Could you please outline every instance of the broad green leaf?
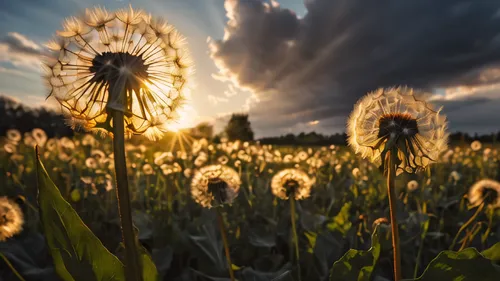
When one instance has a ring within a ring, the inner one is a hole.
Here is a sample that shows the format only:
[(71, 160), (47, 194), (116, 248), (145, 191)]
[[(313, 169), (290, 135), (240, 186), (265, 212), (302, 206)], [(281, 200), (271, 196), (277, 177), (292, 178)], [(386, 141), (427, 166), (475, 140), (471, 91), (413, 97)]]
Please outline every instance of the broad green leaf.
[(120, 260), (108, 251), (99, 240), (83, 222), (76, 212), (69, 203), (65, 201), (60, 192), (49, 177), (41, 161), (37, 159), (38, 201), (42, 225), (50, 251), (54, 261), (56, 271), (61, 278), (66, 281), (118, 281), (125, 280), (124, 271), (124, 267)]
[(327, 224), (327, 228), (332, 231), (336, 230), (340, 232), (344, 235), (348, 232), (352, 225), (351, 221), (349, 219), (349, 213), (351, 206), (351, 202), (346, 202), (343, 206), (340, 211), (333, 219), (333, 221)]
[(483, 281), (498, 280), (498, 276), (500, 275), (500, 268), (484, 257), (474, 248), (468, 248), (459, 252), (449, 251), (443, 251), (430, 263), (420, 278), (412, 280), (415, 281), (433, 281), (438, 280), (469, 281)]
[(150, 255), (144, 247), (140, 247), (142, 262), (143, 277), (143, 281), (155, 281), (159, 280), (159, 275), (156, 267)]
[(372, 236), (372, 247), (367, 251), (363, 251), (351, 249), (339, 260), (334, 263), (330, 271), (330, 281), (369, 281), (375, 266), (379, 258), (381, 250), (380, 237), (381, 228), (377, 227)]
[(484, 250), (481, 254), (488, 259), (498, 262), (500, 261), (500, 242), (498, 242), (488, 249)]

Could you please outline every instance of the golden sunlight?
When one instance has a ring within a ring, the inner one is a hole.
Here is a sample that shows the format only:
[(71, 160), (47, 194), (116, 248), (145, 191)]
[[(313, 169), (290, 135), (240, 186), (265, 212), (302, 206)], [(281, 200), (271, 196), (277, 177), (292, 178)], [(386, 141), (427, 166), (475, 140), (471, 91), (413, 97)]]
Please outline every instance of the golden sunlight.
[(177, 111), (178, 117), (178, 118), (171, 123), (167, 125), (168, 130), (173, 132), (177, 132), (183, 129), (191, 128), (196, 126), (196, 123), (198, 118), (198, 114), (194, 108), (190, 105), (184, 105)]

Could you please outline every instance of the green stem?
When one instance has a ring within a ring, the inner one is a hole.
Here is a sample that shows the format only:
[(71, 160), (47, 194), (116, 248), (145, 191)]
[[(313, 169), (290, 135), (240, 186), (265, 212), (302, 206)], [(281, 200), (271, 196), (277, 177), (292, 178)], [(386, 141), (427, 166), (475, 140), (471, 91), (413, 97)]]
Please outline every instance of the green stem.
[(467, 228), (475, 219), (479, 214), (484, 207), (484, 201), (483, 201), (474, 214), (466, 223), (462, 225), (457, 233), (454, 238), (449, 250), (453, 250), (454, 247), (457, 241), (459, 236), (463, 230)]
[(3, 259), (6, 264), (16, 276), (19, 280), (24, 281), (26, 280), (21, 276), (21, 275), (14, 267), (3, 253), (0, 253), (0, 257)]
[(387, 179), (388, 195), (390, 210), (391, 227), (392, 235), (393, 256), (394, 262), (394, 280), (398, 281), (402, 279), (401, 266), (400, 245), (397, 219), (396, 218), (396, 200), (395, 183), (396, 171), (397, 155), (397, 151), (393, 150), (388, 152), (387, 159), (387, 163), (388, 167), (387, 172)]
[(129, 188), (126, 163), (124, 133), (124, 113), (113, 109), (113, 142), (115, 167), (117, 186), (116, 190), (120, 217), (122, 234), (125, 250), (125, 265), (126, 281), (142, 281), (142, 272), (139, 258), (138, 243), (133, 227), (132, 212), (130, 201)]
[(232, 266), (232, 262), (231, 260), (229, 246), (226, 234), (226, 228), (225, 230), (224, 220), (221, 213), (220, 208), (216, 208), (217, 212), (217, 217), (220, 230), (224, 246), (225, 252), (226, 257), (228, 265), (228, 269), (231, 281), (235, 281), (234, 270), (233, 272)]
[[(423, 229), (421, 234), (419, 247), (416, 260), (416, 264), (414, 270), (413, 278), (416, 279), (417, 277), (418, 271), (420, 264), (421, 257), (425, 240), (428, 230), (429, 224), (429, 220), (428, 220), (423, 223)], [(427, 213), (426, 206), (424, 202), (424, 207), (422, 213), (425, 214)]]
[(301, 280), (300, 257), (299, 256), (298, 238), (296, 224), (296, 216), (295, 199), (293, 195), (293, 194), (289, 196), (290, 205), (290, 209), (292, 228), (293, 236), (293, 240), (294, 244), (296, 261), (297, 269), (298, 281), (302, 281)]

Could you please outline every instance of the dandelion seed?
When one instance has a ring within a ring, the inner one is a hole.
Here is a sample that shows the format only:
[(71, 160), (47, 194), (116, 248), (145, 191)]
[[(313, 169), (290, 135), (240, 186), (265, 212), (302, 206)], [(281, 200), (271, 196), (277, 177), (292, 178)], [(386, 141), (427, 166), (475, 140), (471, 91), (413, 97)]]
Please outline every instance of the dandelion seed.
[(480, 141), (476, 140), (472, 142), (470, 146), (473, 151), (479, 151), (482, 147), (482, 145)]
[(144, 135), (153, 140), (158, 139), (167, 129), (167, 124), (177, 117), (177, 110), (183, 104), (188, 87), (188, 77), (192, 72), (190, 58), (183, 44), (183, 37), (164, 21), (147, 15), (141, 11), (130, 8), (112, 12), (99, 7), (87, 10), (83, 18), (70, 17), (63, 24), (63, 30), (57, 33), (58, 37), (49, 44), (52, 54), (47, 58), (45, 79), (50, 89), (50, 93), (61, 105), (69, 117), (69, 122), (71, 126), (103, 134), (109, 134), (112, 130), (112, 111), (120, 111), (124, 113), (126, 135)]
[(190, 168), (186, 168), (183, 173), (186, 178), (190, 178), (192, 174), (192, 170)]
[(460, 172), (459, 174), (457, 171), (452, 171), (450, 174), (451, 179), (456, 182), (460, 180), (461, 178)]
[(500, 183), (494, 180), (488, 179), (482, 179), (474, 184), (469, 190), (468, 194), (468, 198), (469, 202), (472, 206), (478, 206), (484, 202), (486, 204), (491, 208), (500, 208)]
[(150, 164), (147, 164), (143, 165), (142, 169), (144, 174), (147, 175), (151, 175), (155, 172), (154, 171), (151, 165)]
[(351, 147), (364, 158), (368, 157), (374, 163), (383, 166), (386, 153), (393, 149), (397, 149), (398, 158), (400, 162), (398, 166), (398, 173), (405, 171), (411, 173), (423, 169), (431, 163), (436, 161), (441, 152), (447, 149), (447, 141), (448, 137), (446, 119), (439, 111), (435, 111), (431, 105), (424, 101), (416, 98), (413, 90), (405, 87), (398, 88), (379, 89), (362, 98), (356, 105), (348, 121), (348, 142)]
[(271, 181), (271, 190), (274, 195), (279, 198), (285, 200), (292, 196), (297, 200), (301, 200), (306, 198), (310, 196), (311, 188), (315, 181), (309, 177), (306, 173), (300, 170), (296, 169), (285, 169), (280, 171), (274, 175)]
[(93, 158), (87, 158), (85, 162), (85, 164), (88, 168), (93, 169), (97, 169), (97, 161)]
[(407, 187), (408, 191), (415, 191), (419, 186), (418, 182), (416, 180), (412, 180), (407, 183)]
[(16, 153), (17, 152), (17, 148), (14, 144), (10, 143), (5, 143), (3, 147), (5, 151), (6, 152), (12, 154)]
[(211, 165), (209, 166), (205, 166), (195, 173), (191, 183), (191, 194), (194, 200), (203, 207), (210, 208), (219, 206), (225, 204), (231, 204), (233, 200), (237, 197), (241, 183), (238, 173), (229, 167), (222, 165)]
[(0, 197), (0, 242), (6, 241), (8, 239), (21, 232), (23, 228), (24, 221), (24, 217), (22, 212), (18, 204), (11, 200), (6, 197)]
[(17, 143), (22, 139), (21, 133), (18, 130), (14, 129), (9, 129), (8, 131), (7, 129), (6, 135), (9, 141)]
[(227, 164), (229, 160), (227, 156), (223, 155), (224, 156), (219, 157), (217, 161), (221, 164), (224, 165), (226, 165)]
[(357, 167), (352, 170), (352, 174), (354, 178), (358, 178), (361, 174), (360, 169), (359, 171), (359, 167), (358, 169)]
[(38, 128), (34, 128), (31, 133), (35, 141), (39, 146), (43, 147), (47, 141), (47, 136), (44, 130)]

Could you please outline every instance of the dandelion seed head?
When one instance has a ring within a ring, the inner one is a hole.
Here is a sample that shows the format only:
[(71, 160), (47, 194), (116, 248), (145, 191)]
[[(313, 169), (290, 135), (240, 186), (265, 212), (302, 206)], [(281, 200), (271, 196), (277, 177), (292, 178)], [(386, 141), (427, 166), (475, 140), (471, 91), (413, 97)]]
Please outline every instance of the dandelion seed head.
[(301, 200), (306, 198), (310, 196), (311, 189), (314, 182), (306, 173), (298, 169), (285, 169), (280, 171), (274, 175), (271, 181), (271, 190), (274, 195), (280, 199), (287, 200), (289, 196), (293, 196), (297, 200)]
[(152, 175), (154, 172), (153, 167), (149, 164), (147, 163), (143, 165), (142, 169), (144, 174), (147, 175)]
[(377, 165), (383, 165), (386, 153), (393, 149), (397, 149), (400, 162), (398, 166), (398, 173), (405, 171), (411, 173), (422, 170), (429, 164), (438, 160), (438, 156), (447, 148), (448, 137), (446, 119), (441, 113), (426, 102), (417, 98), (413, 90), (405, 87), (379, 89), (368, 94), (363, 98), (359, 100), (349, 118), (347, 127), (349, 144), (353, 150), (364, 158), (368, 158)]
[(9, 129), (8, 131), (7, 129), (6, 135), (9, 141), (17, 143), (22, 139), (21, 133), (18, 130), (14, 129)]
[(418, 182), (416, 180), (412, 180), (407, 183), (407, 187), (408, 191), (415, 191), (419, 186)]
[(477, 151), (481, 150), (482, 146), (481, 142), (477, 140), (476, 140), (472, 142), (470, 146), (473, 151)]
[(184, 45), (182, 36), (164, 20), (147, 15), (142, 11), (130, 7), (112, 13), (100, 7), (86, 10), (85, 17), (70, 17), (63, 24), (63, 30), (58, 32), (56, 38), (48, 44), (52, 52), (47, 58), (45, 79), (50, 91), (49, 96), (53, 96), (61, 105), (68, 117), (68, 122), (73, 128), (77, 127), (107, 136), (112, 129), (111, 111), (120, 111), (124, 113), (126, 135), (143, 135), (152, 140), (158, 140), (168, 129), (168, 125), (178, 117), (177, 110), (184, 104), (185, 96), (189, 90), (189, 77), (192, 72), (192, 62)]
[(21, 232), (23, 228), (24, 221), (24, 217), (22, 212), (18, 204), (11, 200), (6, 197), (0, 197), (0, 242), (6, 241), (8, 239)]
[(223, 165), (211, 165), (200, 168), (194, 175), (191, 184), (191, 194), (194, 200), (203, 207), (210, 208), (219, 206), (225, 204), (231, 204), (238, 194), (241, 183), (238, 173), (233, 169)]
[(482, 179), (474, 184), (474, 185), (470, 187), (468, 194), (468, 198), (469, 202), (472, 206), (478, 206), (483, 203), (487, 204), (489, 208), (500, 208), (500, 182), (494, 180), (488, 179)]

